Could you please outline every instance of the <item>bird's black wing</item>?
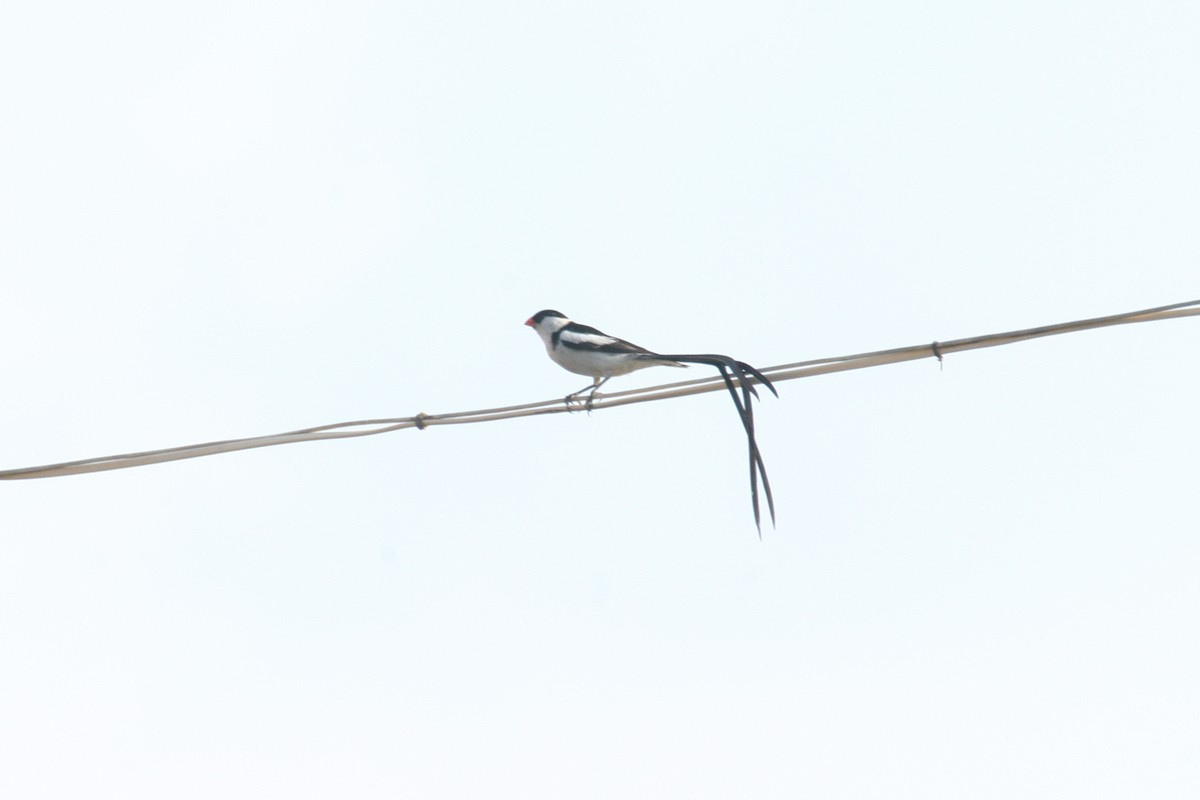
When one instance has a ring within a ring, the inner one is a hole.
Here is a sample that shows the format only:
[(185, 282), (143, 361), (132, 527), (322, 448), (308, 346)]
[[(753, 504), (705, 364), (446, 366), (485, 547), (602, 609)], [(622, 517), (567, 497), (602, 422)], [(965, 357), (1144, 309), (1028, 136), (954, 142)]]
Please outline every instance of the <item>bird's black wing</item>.
[(552, 342), (573, 350), (619, 354), (652, 355), (651, 351), (621, 339), (606, 334), (592, 327), (572, 322), (552, 334)]

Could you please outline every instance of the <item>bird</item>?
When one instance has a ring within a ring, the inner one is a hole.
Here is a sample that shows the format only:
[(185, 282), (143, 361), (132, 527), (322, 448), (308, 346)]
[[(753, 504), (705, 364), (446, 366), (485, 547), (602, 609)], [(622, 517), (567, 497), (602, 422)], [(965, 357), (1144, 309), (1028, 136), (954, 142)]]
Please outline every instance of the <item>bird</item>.
[(748, 443), (752, 505), (757, 529), (761, 540), (761, 520), (758, 486), (760, 476), (773, 525), (775, 521), (775, 511), (771, 489), (755, 436), (751, 397), (759, 397), (749, 377), (764, 385), (778, 398), (778, 393), (768, 378), (750, 365), (722, 354), (661, 354), (603, 332), (595, 328), (575, 322), (559, 311), (545, 308), (525, 321), (539, 335), (550, 358), (567, 371), (592, 378), (592, 383), (564, 398), (568, 405), (585, 392), (589, 392), (585, 407), (590, 410), (597, 391), (611, 378), (654, 366), (685, 367), (690, 363), (716, 367), (732, 398), (747, 436)]

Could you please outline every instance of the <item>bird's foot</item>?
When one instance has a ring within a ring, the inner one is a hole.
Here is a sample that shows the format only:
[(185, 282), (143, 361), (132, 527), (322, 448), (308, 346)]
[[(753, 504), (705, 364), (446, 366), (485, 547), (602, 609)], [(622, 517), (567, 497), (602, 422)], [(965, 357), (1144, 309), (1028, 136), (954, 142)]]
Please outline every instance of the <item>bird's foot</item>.
[[(584, 390), (567, 395), (564, 399), (564, 403), (569, 411), (584, 410), (590, 414), (592, 410), (596, 395), (595, 390)], [(578, 404), (581, 408), (574, 407), (574, 404)], [(581, 398), (587, 392), (586, 399)]]

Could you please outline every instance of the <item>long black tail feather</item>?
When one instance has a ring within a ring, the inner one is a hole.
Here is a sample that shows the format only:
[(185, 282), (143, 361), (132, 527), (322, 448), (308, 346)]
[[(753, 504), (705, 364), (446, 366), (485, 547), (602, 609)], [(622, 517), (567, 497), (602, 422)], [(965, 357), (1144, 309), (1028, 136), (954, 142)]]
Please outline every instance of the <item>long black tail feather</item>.
[[(758, 481), (760, 476), (773, 527), (776, 519), (772, 492), (762, 457), (756, 442), (753, 417), (752, 396), (757, 398), (758, 394), (747, 376), (751, 376), (764, 385), (778, 398), (778, 393), (769, 379), (753, 366), (720, 354), (656, 354), (656, 358), (665, 358), (685, 363), (703, 364), (715, 367), (721, 376), (734, 403), (747, 435), (748, 446), (752, 507), (759, 536), (761, 540), (761, 516), (758, 489)], [(737, 386), (734, 385), (733, 377), (737, 378)], [(742, 391), (739, 397), (738, 387)]]

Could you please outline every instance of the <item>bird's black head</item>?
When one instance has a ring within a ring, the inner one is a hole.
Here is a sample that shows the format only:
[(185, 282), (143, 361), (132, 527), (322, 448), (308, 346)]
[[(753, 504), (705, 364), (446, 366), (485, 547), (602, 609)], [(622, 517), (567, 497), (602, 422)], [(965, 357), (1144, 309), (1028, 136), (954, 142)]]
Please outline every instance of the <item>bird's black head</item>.
[(544, 320), (548, 318), (553, 318), (568, 319), (565, 315), (560, 312), (555, 310), (547, 309), (538, 312), (526, 321), (526, 325), (534, 326), (539, 324)]

